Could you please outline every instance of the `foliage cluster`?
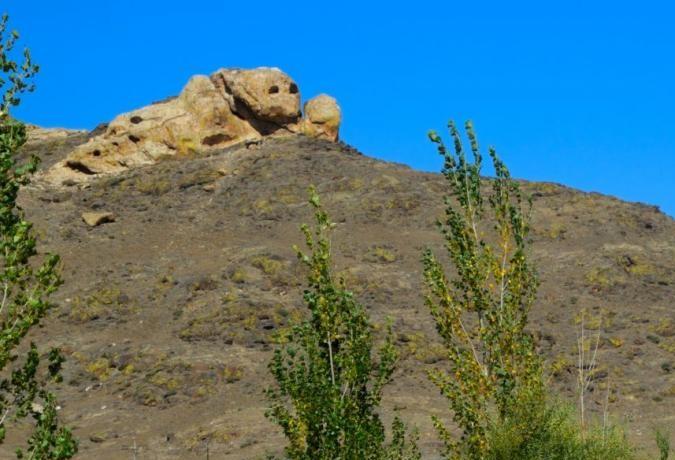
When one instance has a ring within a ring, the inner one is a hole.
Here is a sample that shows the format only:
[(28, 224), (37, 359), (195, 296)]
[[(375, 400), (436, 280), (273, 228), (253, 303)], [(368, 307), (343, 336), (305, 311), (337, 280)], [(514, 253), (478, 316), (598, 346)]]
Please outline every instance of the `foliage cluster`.
[[(529, 206), (523, 207), (524, 199), (516, 182), (512, 180), (508, 170), (492, 148), (489, 152), (495, 172), (491, 190), (486, 198), (481, 182), (482, 158), (473, 128), (469, 122), (466, 127), (474, 162), (468, 162), (460, 135), (454, 124), (450, 122), (449, 127), (455, 149), (449, 150), (438, 135), (432, 131), (429, 136), (444, 159), (443, 172), (452, 194), (446, 198), (445, 220), (438, 222), (451, 261), (456, 270), (456, 277), (449, 279), (439, 261), (429, 248), (423, 254), (424, 277), (429, 290), (426, 301), (447, 349), (449, 369), (430, 371), (430, 378), (449, 400), (454, 420), (464, 433), (458, 442), (437, 418), (434, 423), (445, 445), (445, 455), (449, 458), (483, 459), (489, 451), (488, 431), (495, 418), (500, 422), (508, 421), (514, 429), (518, 428), (525, 444), (529, 427), (539, 424), (536, 419), (542, 412), (545, 403), (541, 360), (535, 351), (532, 338), (526, 330), (528, 315), (536, 294), (537, 278), (527, 256)], [(482, 226), (487, 208), (494, 215), (492, 233)]]
[(310, 254), (306, 254), (296, 247), (297, 256), (308, 269), (308, 288), (304, 293), (304, 300), (309, 311), (309, 318), (294, 327), (288, 338), (289, 343), (276, 351), (269, 367), (278, 385), (267, 392), (273, 405), (267, 415), (281, 426), (289, 441), (286, 453), (290, 459), (387, 459), (420, 458), (414, 440), (407, 439), (404, 426), (399, 419), (394, 420), (392, 442), (385, 445), (385, 429), (376, 410), (380, 404), (383, 387), (389, 382), (394, 371), (397, 357), (390, 329), (374, 360), (373, 328), (363, 306), (357, 302), (342, 280), (335, 280), (331, 270), (331, 251), (330, 232), (334, 225), (320, 204), (318, 195), (311, 189), (310, 202), (315, 209), (316, 224), (313, 229), (303, 224), (302, 229)]
[(77, 444), (68, 429), (58, 426), (56, 397), (46, 388), (49, 382), (58, 380), (63, 359), (56, 348), (48, 352), (46, 370), (40, 366), (40, 354), (35, 344), (25, 345), (25, 337), (45, 316), (52, 306), (48, 299), (61, 283), (58, 271), (59, 257), (50, 253), (37, 262), (36, 240), (32, 227), (16, 203), (20, 188), (28, 184), (30, 175), (37, 170), (38, 161), (35, 156), (19, 166), (14, 157), (26, 140), (26, 126), (10, 117), (10, 109), (18, 105), (22, 93), (33, 90), (32, 78), (39, 69), (31, 60), (29, 51), (25, 49), (21, 65), (13, 59), (13, 50), (19, 35), (14, 31), (6, 35), (8, 18), (5, 14), (0, 21), (0, 90), (2, 94), (0, 105), (0, 442), (4, 441), (8, 423), (29, 417), (34, 420), (34, 430), (27, 440), (27, 448), (16, 448), (16, 456), (21, 459), (26, 455), (35, 459), (70, 459), (77, 451)]
[(488, 433), (488, 441), (490, 448), (484, 459), (489, 460), (508, 460), (512, 459), (527, 460), (633, 460), (639, 457), (625, 437), (623, 430), (618, 427), (595, 425), (582, 429), (578, 419), (575, 415), (576, 411), (574, 407), (558, 403), (549, 403), (544, 412), (538, 419), (537, 425), (532, 426), (524, 440), (522, 429), (514, 420), (502, 420), (490, 426)]

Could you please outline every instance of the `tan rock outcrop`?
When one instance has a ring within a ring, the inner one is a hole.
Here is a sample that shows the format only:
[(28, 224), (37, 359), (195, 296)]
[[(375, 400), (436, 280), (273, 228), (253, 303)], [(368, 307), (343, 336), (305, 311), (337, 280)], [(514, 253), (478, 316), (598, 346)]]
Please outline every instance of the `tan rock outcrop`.
[(300, 107), (300, 94), (297, 84), (289, 77), (278, 69), (268, 68), (261, 68), (253, 70), (234, 70), (222, 69), (213, 74), (211, 78), (227, 99), (234, 112), (246, 118), (270, 123), (279, 127), (297, 122), (301, 116)]
[(58, 141), (66, 138), (71, 135), (78, 134), (83, 134), (87, 132), (84, 130), (76, 130), (60, 128), (45, 128), (29, 124), (26, 125), (28, 138), (27, 141), (28, 144), (43, 144), (52, 141)]
[(82, 214), (82, 218), (85, 223), (90, 227), (95, 227), (105, 223), (115, 222), (115, 217), (113, 213), (109, 212), (86, 212)]
[(277, 68), (260, 68), (251, 70), (221, 69), (209, 76), (193, 76), (178, 97), (120, 115), (113, 120), (102, 133), (77, 148), (65, 159), (48, 170), (44, 177), (50, 182), (81, 181), (104, 174), (111, 174), (153, 163), (166, 156), (182, 155), (219, 149), (242, 142), (259, 140), (266, 136), (287, 136), (301, 133), (310, 136), (336, 141), (340, 120), (340, 110), (333, 98), (322, 95), (306, 103), (307, 118), (303, 120), (300, 108), (300, 94), (297, 84), (287, 75)]
[(334, 97), (322, 94), (310, 100), (305, 104), (304, 108), (305, 116), (302, 123), (302, 132), (307, 136), (327, 139), (335, 142), (338, 138), (339, 128), (341, 121), (341, 111)]

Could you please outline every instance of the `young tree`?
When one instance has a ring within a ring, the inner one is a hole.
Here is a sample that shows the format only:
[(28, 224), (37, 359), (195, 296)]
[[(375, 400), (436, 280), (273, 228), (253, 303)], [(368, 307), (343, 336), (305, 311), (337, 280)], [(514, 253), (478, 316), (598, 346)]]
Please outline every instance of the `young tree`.
[(311, 254), (307, 255), (295, 247), (298, 257), (308, 268), (309, 287), (303, 294), (310, 316), (307, 320), (294, 327), (287, 344), (276, 351), (270, 365), (270, 370), (277, 382), (276, 388), (267, 390), (272, 406), (267, 415), (281, 426), (290, 443), (285, 450), (289, 458), (308, 460), (414, 459), (420, 458), (415, 439), (406, 439), (404, 424), (396, 418), (393, 427), (393, 441), (385, 446), (385, 430), (377, 412), (380, 402), (384, 385), (390, 381), (397, 358), (390, 329), (379, 352), (377, 362), (373, 358), (372, 326), (365, 310), (346, 289), (342, 280), (336, 282), (331, 271), (331, 253), (330, 232), (334, 226), (320, 204), (317, 193), (312, 187), (309, 200), (315, 211), (316, 225), (312, 231), (306, 224), (301, 227)]
[[(445, 457), (455, 459), (484, 459), (489, 451), (488, 432), (493, 424), (508, 420), (511, 426), (519, 426), (524, 443), (536, 417), (545, 407), (541, 360), (536, 353), (532, 338), (525, 329), (538, 284), (534, 269), (528, 260), (529, 201), (524, 199), (519, 187), (493, 149), (488, 151), (496, 174), (487, 197), (480, 177), (482, 158), (471, 122), (466, 123), (466, 131), (470, 142), (473, 164), (467, 160), (458, 130), (451, 121), (449, 128), (455, 151), (449, 151), (435, 131), (428, 135), (444, 159), (443, 172), (452, 194), (446, 200), (445, 220), (438, 223), (451, 261), (457, 274), (449, 279), (438, 259), (427, 249), (423, 255), (424, 277), (428, 290), (426, 301), (448, 352), (449, 369), (430, 371), (430, 378), (449, 400), (454, 420), (464, 433), (457, 441), (438, 419), (433, 420), (445, 444)], [(484, 221), (488, 209), (492, 217), (489, 225)]]
[(36, 240), (31, 223), (25, 220), (23, 211), (17, 205), (17, 198), (20, 188), (28, 184), (30, 175), (36, 171), (39, 160), (35, 157), (18, 166), (14, 156), (26, 140), (26, 127), (10, 117), (10, 109), (20, 104), (20, 94), (34, 90), (32, 79), (39, 67), (32, 63), (29, 50), (23, 51), (23, 63), (19, 64), (11, 57), (18, 37), (18, 32), (7, 33), (8, 18), (6, 13), (0, 21), (0, 91), (2, 95), (0, 103), (0, 443), (4, 443), (8, 422), (30, 416), (34, 419), (34, 431), (28, 438), (26, 449), (16, 448), (17, 458), (27, 457), (34, 459), (69, 459), (77, 452), (77, 444), (69, 430), (58, 426), (55, 397), (47, 388), (49, 381), (58, 380), (63, 359), (55, 348), (48, 353), (48, 365), (44, 371), (40, 366), (40, 355), (35, 344), (25, 345), (24, 338), (45, 316), (52, 305), (47, 299), (61, 283), (58, 271), (59, 256), (49, 254), (37, 262)]

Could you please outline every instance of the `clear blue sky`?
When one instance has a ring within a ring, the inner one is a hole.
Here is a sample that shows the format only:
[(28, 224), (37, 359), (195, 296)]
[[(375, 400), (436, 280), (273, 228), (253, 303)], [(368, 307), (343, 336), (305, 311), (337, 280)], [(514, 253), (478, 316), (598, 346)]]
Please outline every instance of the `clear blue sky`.
[(220, 67), (278, 66), (298, 81), (304, 99), (325, 91), (337, 98), (344, 112), (342, 138), (370, 156), (406, 163), (420, 170), (438, 170), (440, 162), (425, 137), (429, 128), (442, 129), (447, 119), (473, 120), (483, 144), (495, 145), (516, 177), (554, 182), (660, 206), (667, 213), (675, 217), (675, 7), (668, 2), (573, 2), (520, 2), (442, 1), (435, 2), (301, 1), (182, 1), (80, 0), (56, 1), (2, 0), (0, 10), (6, 10), (42, 68), (36, 93), (27, 97), (17, 114), (26, 121), (47, 126), (90, 128), (123, 112), (179, 92), (191, 74), (211, 72)]

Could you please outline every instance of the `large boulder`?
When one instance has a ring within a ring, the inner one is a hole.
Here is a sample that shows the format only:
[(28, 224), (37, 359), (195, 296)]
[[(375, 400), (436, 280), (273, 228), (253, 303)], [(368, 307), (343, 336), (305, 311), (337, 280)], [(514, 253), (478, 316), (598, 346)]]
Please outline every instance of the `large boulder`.
[(287, 136), (301, 133), (310, 136), (336, 140), (340, 121), (340, 111), (334, 99), (323, 95), (312, 100), (305, 106), (309, 117), (303, 120), (300, 108), (300, 94), (297, 84), (287, 75), (277, 68), (260, 68), (252, 70), (221, 69), (210, 76), (193, 76), (177, 97), (117, 116), (103, 131), (73, 151), (67, 158), (50, 169), (45, 175), (48, 180), (55, 183), (80, 181), (103, 174), (113, 174), (132, 168), (154, 163), (164, 156), (188, 155), (195, 152), (206, 152), (242, 142), (261, 139), (265, 136)]
[(211, 78), (227, 99), (234, 111), (245, 118), (268, 122), (280, 126), (295, 123), (301, 118), (300, 105), (300, 94), (297, 84), (287, 75), (275, 68), (259, 68), (254, 70), (236, 70), (222, 69), (214, 73)]

